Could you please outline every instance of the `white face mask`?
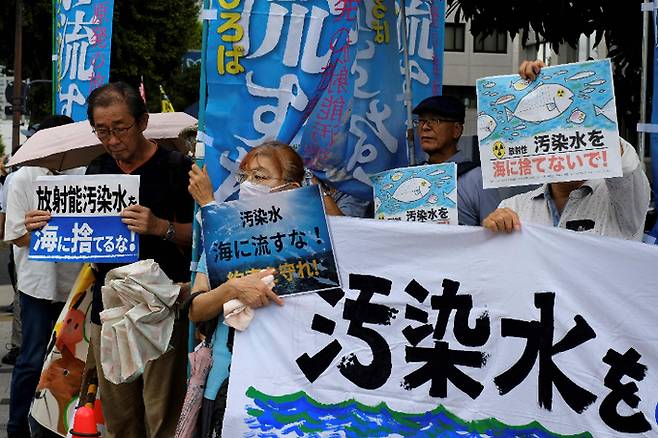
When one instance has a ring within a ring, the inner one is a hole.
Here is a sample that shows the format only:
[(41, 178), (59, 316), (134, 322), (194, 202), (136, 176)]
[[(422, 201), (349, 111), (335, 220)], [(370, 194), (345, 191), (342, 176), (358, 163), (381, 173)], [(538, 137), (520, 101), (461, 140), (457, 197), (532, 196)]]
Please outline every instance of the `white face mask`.
[(240, 188), (238, 198), (243, 200), (244, 199), (248, 199), (264, 195), (270, 193), (271, 188), (268, 186), (259, 184), (255, 184), (249, 181), (245, 181), (240, 184)]

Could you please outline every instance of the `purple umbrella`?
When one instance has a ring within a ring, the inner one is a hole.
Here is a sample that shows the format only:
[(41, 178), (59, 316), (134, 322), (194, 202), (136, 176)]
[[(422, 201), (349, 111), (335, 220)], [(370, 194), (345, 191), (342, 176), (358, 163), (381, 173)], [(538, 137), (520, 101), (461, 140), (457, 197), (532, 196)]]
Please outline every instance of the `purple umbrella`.
[(189, 358), (191, 367), (191, 371), (187, 390), (181, 413), (176, 429), (175, 438), (192, 438), (196, 425), (198, 416), (201, 409), (203, 395), (206, 381), (212, 362), (212, 354), (211, 349), (205, 342), (202, 346), (189, 354)]

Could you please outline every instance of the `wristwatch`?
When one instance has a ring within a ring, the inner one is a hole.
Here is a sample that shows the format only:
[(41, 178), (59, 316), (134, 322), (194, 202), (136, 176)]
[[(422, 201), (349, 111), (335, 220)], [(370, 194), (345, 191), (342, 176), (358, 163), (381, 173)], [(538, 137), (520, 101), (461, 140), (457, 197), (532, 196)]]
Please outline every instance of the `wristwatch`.
[(163, 237), (163, 240), (169, 241), (173, 241), (175, 234), (175, 228), (172, 222), (168, 221), (168, 226), (166, 231)]

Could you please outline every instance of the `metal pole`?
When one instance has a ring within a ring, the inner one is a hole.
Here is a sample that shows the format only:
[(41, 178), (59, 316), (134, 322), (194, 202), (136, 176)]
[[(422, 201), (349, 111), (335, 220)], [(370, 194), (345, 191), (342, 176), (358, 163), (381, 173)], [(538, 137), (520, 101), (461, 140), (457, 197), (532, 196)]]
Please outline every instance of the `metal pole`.
[(23, 102), (22, 101), (22, 37), (23, 15), (23, 5), (22, 0), (16, 0), (15, 26), (14, 71), (13, 94), (12, 104), (13, 108), (12, 143), (12, 155), (16, 152), (19, 146), (20, 140), (20, 126)]
[(57, 0), (52, 0), (52, 38), (51, 53), (52, 69), (51, 78), (52, 82), (51, 93), (51, 114), (55, 115), (56, 111), (57, 80), (58, 74), (58, 64), (57, 53), (58, 55), (57, 46), (57, 21), (56, 17), (57, 7)]
[[(642, 53), (641, 91), (640, 98), (640, 123), (646, 123), (646, 118), (647, 112), (646, 108), (647, 102), (647, 91), (648, 77), (647, 73), (648, 67), (649, 33), (649, 18), (651, 11), (646, 9), (643, 13), (643, 30)], [(638, 132), (638, 146), (637, 151), (643, 166), (645, 155), (645, 142), (646, 136), (644, 132)], [(645, 1), (645, 4), (653, 2)]]
[(409, 59), (409, 51), (407, 35), (406, 5), (404, 0), (400, 0), (401, 32), (401, 37), (402, 41), (405, 79), (405, 89), (404, 98), (407, 115), (407, 127), (406, 132), (407, 138), (408, 156), (409, 164), (413, 166), (416, 164), (415, 150), (415, 145), (412, 110), (413, 103), (411, 85), (411, 77)]

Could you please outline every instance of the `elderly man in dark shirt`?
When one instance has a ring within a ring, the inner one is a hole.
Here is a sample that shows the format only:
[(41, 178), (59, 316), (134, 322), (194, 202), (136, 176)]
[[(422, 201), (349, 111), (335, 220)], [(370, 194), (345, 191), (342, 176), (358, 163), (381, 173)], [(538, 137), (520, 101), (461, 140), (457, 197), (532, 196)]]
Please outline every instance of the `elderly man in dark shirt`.
[[(148, 123), (148, 114), (144, 103), (136, 90), (124, 83), (108, 83), (93, 91), (87, 100), (89, 121), (106, 152), (94, 160), (87, 168), (87, 174), (127, 174), (140, 176), (139, 205), (128, 206), (121, 214), (124, 223), (140, 236), (139, 260), (154, 259), (169, 278), (175, 282), (189, 281), (190, 254), (193, 210), (193, 200), (187, 190), (191, 160), (176, 151), (167, 151), (143, 135)], [(96, 279), (93, 289), (91, 347), (90, 351), (96, 363), (106, 425), (105, 437), (136, 438), (174, 436), (185, 393), (186, 380), (188, 323), (184, 311), (176, 321), (170, 343), (172, 349), (146, 365), (142, 376), (131, 382), (115, 385), (104, 378), (100, 360), (100, 342), (101, 324), (99, 314), (103, 309), (101, 291), (107, 272), (121, 265), (108, 263), (97, 264)], [(50, 218), (47, 212), (38, 212), (32, 218), (31, 229), (37, 229), (45, 225)]]

